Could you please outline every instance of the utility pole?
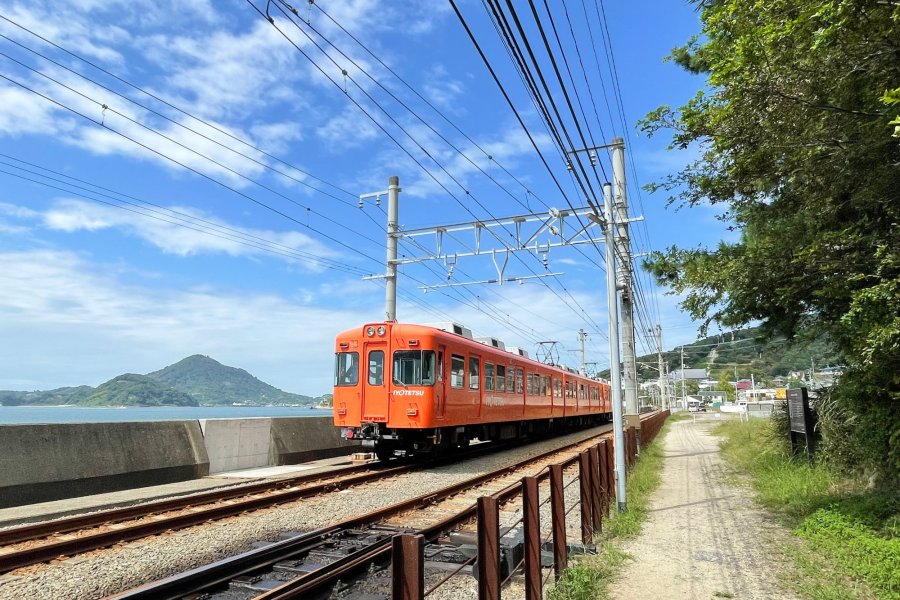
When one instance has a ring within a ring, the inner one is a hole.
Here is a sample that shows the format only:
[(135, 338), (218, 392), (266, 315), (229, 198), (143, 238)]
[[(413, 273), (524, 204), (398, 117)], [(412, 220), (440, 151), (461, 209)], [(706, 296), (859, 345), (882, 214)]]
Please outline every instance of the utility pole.
[(681, 347), (681, 377), (682, 399), (682, 404), (683, 408), (687, 408), (686, 392), (684, 372), (685, 368), (684, 361), (684, 344)]
[(585, 347), (585, 342), (586, 334), (583, 329), (579, 329), (578, 334), (579, 334), (580, 350), (580, 374), (586, 377)]
[(386, 290), (385, 309), (386, 321), (396, 322), (397, 276), (397, 251), (398, 243), (397, 234), (398, 230), (399, 196), (400, 189), (398, 176), (390, 176), (388, 190), (387, 233), (386, 269)]
[(623, 384), (625, 395), (627, 421), (629, 426), (640, 428), (636, 376), (635, 341), (633, 319), (633, 301), (631, 251), (625, 174), (624, 143), (623, 138), (613, 138), (611, 151), (612, 157), (616, 232), (615, 247), (620, 261), (622, 281), (621, 310), (622, 344), (622, 352), (624, 379)]
[(398, 176), (390, 176), (388, 190), (363, 194), (359, 195), (359, 209), (364, 208), (364, 200), (374, 197), (376, 206), (380, 205), (382, 195), (387, 195), (388, 199), (387, 221), (386, 270), (385, 275), (375, 275), (364, 277), (363, 280), (386, 279), (385, 304), (385, 321), (390, 322), (396, 322), (397, 288), (397, 270), (399, 262), (397, 256), (398, 239), (400, 235), (398, 225), (399, 203), (399, 194), (401, 190)]
[(604, 197), (605, 226), (604, 230), (605, 238), (606, 278), (608, 301), (609, 346), (613, 420), (617, 509), (623, 513), (627, 507), (626, 492), (626, 478), (622, 402), (622, 388), (620, 372), (618, 309), (618, 292), (617, 288), (614, 231), (614, 219), (611, 184), (607, 183), (603, 185)]
[(658, 353), (659, 383), (661, 398), (661, 404), (663, 409), (669, 408), (668, 403), (667, 384), (664, 373), (662, 337), (662, 332), (661, 325), (657, 324), (656, 326), (656, 330)]

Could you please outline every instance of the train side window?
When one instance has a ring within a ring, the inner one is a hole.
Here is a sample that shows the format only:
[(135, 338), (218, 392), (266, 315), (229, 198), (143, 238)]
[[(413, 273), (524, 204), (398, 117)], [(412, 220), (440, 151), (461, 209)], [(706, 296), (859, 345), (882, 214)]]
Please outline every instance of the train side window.
[(458, 388), (464, 388), (464, 371), (465, 361), (464, 357), (457, 355), (451, 355), (451, 387)]
[(399, 350), (394, 352), (392, 374), (393, 372), (393, 383), (401, 385), (413, 385), (419, 386), (435, 384), (435, 352), (430, 350)]
[(507, 372), (507, 392), (514, 393), (515, 389), (515, 369), (512, 367), (510, 367)]
[(523, 369), (517, 367), (516, 372), (516, 386), (515, 391), (520, 394), (524, 391), (524, 374)]
[(526, 374), (526, 391), (527, 395), (534, 395), (534, 375), (530, 372)]
[(549, 397), (552, 395), (551, 377), (546, 375), (543, 379), (542, 390), (542, 395)]
[(480, 359), (477, 357), (469, 357), (469, 388), (475, 390), (479, 389), (480, 383)]
[(506, 389), (506, 367), (503, 365), (496, 365), (496, 387), (497, 391), (504, 392)]
[(444, 379), (444, 369), (443, 352), (438, 352), (437, 357), (437, 380), (441, 383)]
[(369, 360), (368, 381), (369, 385), (383, 385), (384, 379), (384, 352), (381, 350), (374, 350), (369, 353), (368, 362)]
[(485, 375), (485, 390), (490, 391), (494, 391), (494, 365), (490, 363), (485, 363), (484, 367)]
[(335, 354), (335, 386), (354, 386), (358, 384), (359, 358), (359, 352), (339, 352)]
[(587, 398), (586, 389), (584, 385), (585, 384), (579, 384), (579, 398), (583, 400)]
[(558, 398), (562, 398), (562, 381), (557, 378), (553, 378), (553, 384), (554, 396)]

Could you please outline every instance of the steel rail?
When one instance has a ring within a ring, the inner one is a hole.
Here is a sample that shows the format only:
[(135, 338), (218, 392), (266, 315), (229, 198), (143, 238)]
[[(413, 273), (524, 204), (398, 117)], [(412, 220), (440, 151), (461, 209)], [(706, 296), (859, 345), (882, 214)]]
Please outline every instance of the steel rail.
[(131, 519), (239, 497), (336, 477), (363, 470), (371, 470), (374, 465), (367, 463), (314, 474), (309, 474), (277, 480), (235, 485), (159, 501), (153, 501), (55, 520), (23, 525), (0, 530), (0, 546), (30, 541), (49, 536), (123, 521)]
[[(163, 519), (139, 522), (79, 536), (69, 536), (21, 549), (0, 549), (0, 573), (70, 555), (78, 554), (113, 545), (120, 542), (130, 541), (172, 530), (181, 529), (213, 520), (217, 520), (282, 503), (310, 497), (324, 492), (342, 489), (346, 487), (416, 470), (422, 467), (413, 464), (408, 464), (383, 470), (371, 471), (342, 478), (319, 485), (311, 485), (271, 491), (264, 496), (252, 496), (226, 504), (216, 505)], [(141, 516), (148, 516), (156, 511), (151, 511)], [(248, 496), (246, 492), (239, 496)]]
[[(324, 530), (317, 530), (277, 544), (245, 553), (110, 596), (106, 600), (173, 600), (189, 594), (195, 594), (233, 578), (274, 564), (300, 552), (296, 548)], [(605, 430), (585, 439), (539, 454), (474, 478), (385, 507), (369, 514), (348, 519), (327, 528), (328, 534), (372, 524), (393, 516), (439, 501), (554, 455), (607, 435), (611, 426), (606, 426)], [(271, 600), (295, 597), (310, 593), (374, 561), (380, 561), (390, 554), (390, 539), (362, 549), (334, 563), (310, 572), (260, 596), (257, 600)], [(435, 539), (438, 534), (475, 517), (474, 505), (421, 531), (429, 539)], [(515, 483), (494, 494), (503, 502), (517, 494), (519, 485)], [(284, 550), (266, 552), (268, 563), (262, 564), (260, 558), (262, 550), (271, 550), (275, 545)], [(565, 459), (562, 464), (569, 465), (577, 461), (577, 455)], [(547, 468), (537, 475), (542, 479), (549, 476)], [(229, 569), (233, 570), (229, 578), (221, 574)]]
[[(391, 540), (384, 540), (362, 549), (340, 561), (327, 565), (291, 580), (282, 585), (255, 597), (253, 600), (286, 600), (294, 598), (303, 598), (316, 593), (340, 579), (353, 574), (373, 562), (385, 562), (390, 558), (392, 547)], [(443, 500), (460, 492), (544, 459), (555, 454), (568, 451), (585, 443), (608, 436), (611, 431), (604, 431), (596, 436), (549, 451), (496, 471), (422, 496), (409, 502), (417, 502), (412, 508), (428, 503)], [(442, 534), (474, 519), (477, 513), (477, 503), (473, 503), (466, 508), (414, 533), (423, 535), (427, 542), (432, 542)], [(491, 495), (502, 504), (506, 503), (521, 494), (521, 482), (515, 482)], [(407, 511), (397, 509), (403, 502), (369, 516), (369, 523), (384, 518), (379, 514), (389, 509), (392, 515)], [(558, 463), (565, 468), (579, 462), (577, 453)], [(549, 466), (535, 475), (539, 482), (549, 478)], [(357, 519), (350, 527), (364, 524)], [(501, 535), (509, 532), (508, 528)]]

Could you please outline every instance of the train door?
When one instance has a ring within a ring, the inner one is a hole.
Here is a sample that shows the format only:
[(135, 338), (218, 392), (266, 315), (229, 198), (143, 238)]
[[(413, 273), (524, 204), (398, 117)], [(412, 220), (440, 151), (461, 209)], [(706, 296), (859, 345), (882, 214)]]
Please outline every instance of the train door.
[(447, 383), (445, 375), (445, 367), (444, 362), (446, 354), (446, 347), (442, 345), (438, 347), (437, 355), (434, 409), (436, 418), (443, 419), (446, 417), (447, 390)]
[(468, 368), (468, 402), (475, 407), (474, 415), (478, 417), (483, 416), (483, 407), (481, 387), (481, 360), (479, 356), (474, 355), (470, 355)]
[(362, 422), (387, 422), (389, 415), (389, 393), (385, 371), (387, 343), (383, 341), (374, 341), (364, 343), (365, 366), (362, 399)]

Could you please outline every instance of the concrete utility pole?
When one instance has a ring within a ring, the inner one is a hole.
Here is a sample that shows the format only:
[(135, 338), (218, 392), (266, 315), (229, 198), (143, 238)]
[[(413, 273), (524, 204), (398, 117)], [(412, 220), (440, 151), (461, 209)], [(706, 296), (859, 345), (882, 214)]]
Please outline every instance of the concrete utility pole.
[(376, 205), (380, 205), (381, 197), (386, 194), (388, 198), (387, 220), (386, 271), (385, 275), (376, 275), (364, 277), (363, 280), (380, 279), (386, 279), (385, 306), (385, 320), (389, 322), (396, 322), (397, 270), (399, 262), (397, 256), (398, 238), (400, 237), (398, 225), (399, 201), (399, 194), (401, 190), (398, 176), (390, 176), (388, 190), (363, 194), (359, 195), (359, 208), (363, 209), (365, 199), (374, 198)]
[(612, 157), (616, 231), (616, 250), (621, 266), (620, 270), (622, 279), (621, 314), (622, 338), (622, 352), (624, 379), (623, 384), (625, 395), (627, 425), (640, 428), (636, 373), (635, 339), (633, 320), (633, 289), (632, 260), (629, 229), (628, 207), (626, 189), (624, 149), (624, 139), (614, 137), (611, 151)]
[(398, 229), (399, 195), (400, 189), (398, 176), (390, 176), (388, 190), (387, 233), (386, 272), (386, 288), (385, 309), (386, 321), (396, 321), (397, 275), (397, 252), (398, 242), (397, 235)]
[(583, 329), (579, 329), (580, 355), (580, 374), (586, 377), (585, 347), (585, 342), (586, 334)]
[(682, 406), (686, 409), (687, 407), (686, 392), (684, 372), (685, 371), (684, 358), (684, 347), (682, 344), (681, 349), (681, 376), (682, 398)]
[(656, 332), (658, 351), (659, 383), (661, 398), (661, 404), (663, 409), (669, 408), (668, 404), (667, 383), (665, 378), (663, 358), (662, 333), (661, 325), (657, 324), (656, 327)]
[(607, 182), (604, 187), (604, 208), (606, 224), (604, 228), (606, 256), (606, 277), (608, 300), (609, 348), (614, 440), (617, 509), (621, 512), (627, 509), (626, 490), (626, 478), (622, 402), (622, 389), (620, 371), (618, 311), (618, 293), (616, 277), (616, 271), (614, 231), (614, 217), (611, 185)]

